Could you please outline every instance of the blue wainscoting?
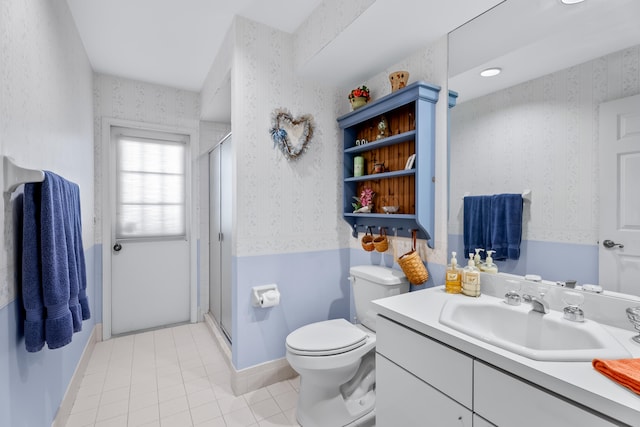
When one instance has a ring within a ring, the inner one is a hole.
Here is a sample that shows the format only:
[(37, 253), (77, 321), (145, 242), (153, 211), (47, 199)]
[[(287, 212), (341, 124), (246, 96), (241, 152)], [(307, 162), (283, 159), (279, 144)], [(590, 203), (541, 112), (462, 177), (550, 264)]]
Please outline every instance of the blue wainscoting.
[[(543, 279), (553, 281), (573, 279), (577, 280), (578, 284), (592, 283), (597, 284), (599, 280), (598, 257), (598, 248), (596, 244), (590, 245), (543, 241), (528, 240), (521, 243), (521, 254), (519, 260), (496, 261), (499, 271), (518, 275), (533, 274), (540, 275)], [(467, 265), (463, 255), (463, 236), (450, 234), (449, 239), (449, 253), (456, 250), (458, 262), (462, 266)]]
[(47, 348), (35, 353), (28, 353), (25, 349), (23, 331), (23, 311), (21, 298), (14, 300), (0, 310), (0, 426), (23, 427), (50, 426), (56, 415), (67, 388), (96, 322), (96, 315), (99, 311), (96, 302), (97, 289), (94, 271), (94, 260), (101, 254), (95, 246), (85, 252), (87, 271), (87, 291), (92, 318), (83, 322), (83, 330), (73, 335), (73, 342), (66, 346), (52, 351)]
[[(349, 264), (349, 248), (323, 251), (258, 256), (236, 257), (234, 264), (237, 285), (234, 290), (233, 299), (235, 309), (233, 315), (233, 365), (238, 370), (285, 357), (285, 341), (288, 334), (299, 327), (314, 322), (336, 318), (349, 318), (351, 294), (348, 278)], [(280, 305), (269, 308), (258, 308), (251, 305), (251, 287), (276, 283), (281, 294)]]

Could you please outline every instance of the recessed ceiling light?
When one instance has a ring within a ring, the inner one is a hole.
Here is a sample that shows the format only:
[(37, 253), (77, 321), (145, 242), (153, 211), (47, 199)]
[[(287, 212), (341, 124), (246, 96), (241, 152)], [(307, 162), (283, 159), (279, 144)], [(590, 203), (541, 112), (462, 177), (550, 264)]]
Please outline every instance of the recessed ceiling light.
[(562, 3), (567, 5), (571, 5), (583, 2), (585, 0), (561, 0)]
[(500, 68), (494, 67), (496, 68), (489, 68), (484, 70), (479, 74), (483, 77), (491, 77), (500, 74), (501, 70), (501, 68)]

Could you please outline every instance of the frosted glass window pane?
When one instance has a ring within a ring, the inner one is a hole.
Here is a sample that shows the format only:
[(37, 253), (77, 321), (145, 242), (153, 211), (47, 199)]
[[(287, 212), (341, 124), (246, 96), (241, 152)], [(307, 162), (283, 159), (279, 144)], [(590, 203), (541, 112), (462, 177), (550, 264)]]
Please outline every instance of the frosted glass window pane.
[(186, 235), (185, 176), (186, 145), (180, 142), (120, 136), (117, 140), (116, 150), (117, 160), (117, 189), (116, 238), (159, 237), (173, 237)]

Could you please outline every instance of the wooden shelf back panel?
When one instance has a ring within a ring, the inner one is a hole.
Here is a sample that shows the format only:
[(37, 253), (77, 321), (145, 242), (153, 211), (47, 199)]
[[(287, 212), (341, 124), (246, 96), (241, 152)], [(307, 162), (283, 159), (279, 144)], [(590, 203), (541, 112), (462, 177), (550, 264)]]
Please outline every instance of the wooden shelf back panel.
[(363, 181), (358, 183), (357, 194), (359, 195), (365, 187), (371, 188), (375, 194), (374, 201), (374, 213), (384, 213), (382, 206), (391, 206), (396, 205), (400, 207), (398, 213), (407, 214), (415, 214), (415, 176), (402, 176), (388, 179)]
[(394, 145), (383, 147), (362, 153), (365, 160), (365, 167), (366, 174), (373, 174), (374, 164), (383, 162), (385, 167), (385, 171), (388, 172), (403, 170), (410, 155), (415, 154), (415, 146), (414, 141), (408, 141)]

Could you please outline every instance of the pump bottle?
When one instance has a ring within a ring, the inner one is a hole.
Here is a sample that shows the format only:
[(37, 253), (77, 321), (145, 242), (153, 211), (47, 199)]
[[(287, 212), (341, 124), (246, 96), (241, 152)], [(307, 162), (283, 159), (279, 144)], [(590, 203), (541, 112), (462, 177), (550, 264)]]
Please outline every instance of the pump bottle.
[(469, 258), (468, 265), (463, 269), (462, 276), (462, 293), (467, 296), (478, 297), (480, 296), (480, 271), (475, 265), (473, 258), (473, 253), (469, 253)]
[(461, 274), (460, 270), (457, 265), (456, 252), (452, 252), (451, 262), (446, 271), (445, 292), (455, 294), (462, 292), (461, 281)]
[(497, 265), (493, 262), (492, 254), (496, 252), (493, 250), (487, 250), (487, 257), (485, 261), (485, 263), (480, 266), (480, 270), (483, 272), (495, 274), (498, 273), (498, 269)]
[(480, 253), (481, 252), (485, 250), (481, 248), (476, 248), (475, 251), (475, 255), (473, 258), (475, 265), (477, 268), (481, 268), (482, 264), (482, 261)]

